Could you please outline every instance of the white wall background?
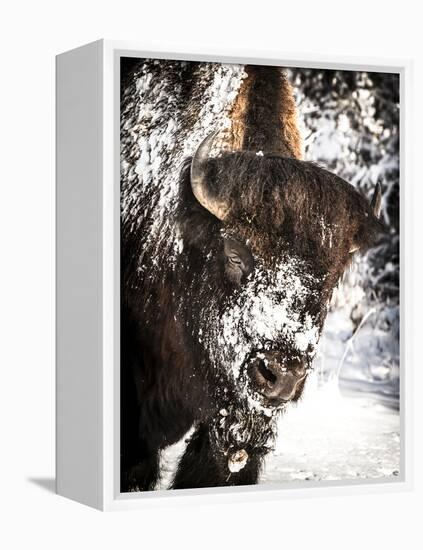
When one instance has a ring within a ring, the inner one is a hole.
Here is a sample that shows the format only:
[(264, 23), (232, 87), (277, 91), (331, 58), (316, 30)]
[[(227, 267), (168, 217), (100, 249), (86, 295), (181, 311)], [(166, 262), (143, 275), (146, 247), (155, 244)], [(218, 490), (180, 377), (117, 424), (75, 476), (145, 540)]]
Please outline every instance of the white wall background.
[(22, 548), (62, 549), (156, 547), (249, 548), (274, 547), (366, 549), (403, 547), (412, 550), (422, 547), (421, 521), (423, 501), (422, 405), (421, 392), (423, 378), (418, 355), (414, 355), (415, 383), (415, 490), (410, 493), (286, 500), (278, 502), (215, 506), (166, 508), (159, 510), (103, 514), (56, 496), (51, 492), (54, 472), (54, 54), (101, 37), (132, 40), (150, 45), (168, 43), (241, 48), (331, 54), (414, 58), (415, 63), (413, 148), (416, 156), (413, 198), (415, 216), (414, 277), (414, 330), (407, 333), (417, 351), (421, 327), (421, 290), (416, 288), (420, 278), (422, 219), (418, 203), (422, 196), (418, 166), (423, 144), (416, 123), (422, 122), (423, 70), (421, 21), (416, 1), (389, 2), (309, 0), (285, 5), (281, 0), (256, 2), (219, 0), (211, 2), (121, 0), (112, 4), (97, 0), (49, 1), (16, 0), (3, 5), (0, 21), (1, 59), (0, 113), (1, 143), (0, 209), (1, 267), (0, 424), (1, 442), (0, 465), (0, 546), (7, 549)]

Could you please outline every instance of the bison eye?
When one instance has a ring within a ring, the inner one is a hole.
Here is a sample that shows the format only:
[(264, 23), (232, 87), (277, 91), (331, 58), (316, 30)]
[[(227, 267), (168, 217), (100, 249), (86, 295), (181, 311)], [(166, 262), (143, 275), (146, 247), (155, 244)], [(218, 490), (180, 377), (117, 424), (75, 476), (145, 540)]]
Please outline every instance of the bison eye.
[(228, 261), (233, 264), (237, 266), (243, 266), (242, 260), (237, 256), (233, 255), (229, 256), (228, 257)]
[(225, 238), (224, 241), (225, 269), (225, 273), (229, 280), (234, 283), (239, 284), (252, 272), (254, 264), (252, 254), (247, 246), (233, 239)]

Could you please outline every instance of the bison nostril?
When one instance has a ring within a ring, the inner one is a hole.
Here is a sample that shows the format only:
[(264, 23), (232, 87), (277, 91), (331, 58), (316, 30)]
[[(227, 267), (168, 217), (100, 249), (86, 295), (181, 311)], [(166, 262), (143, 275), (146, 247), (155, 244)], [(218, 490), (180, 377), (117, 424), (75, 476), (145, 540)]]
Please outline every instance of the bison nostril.
[(259, 373), (265, 380), (270, 385), (276, 384), (277, 378), (273, 372), (268, 368), (265, 361), (261, 359), (260, 358), (257, 365), (257, 369)]
[(301, 393), (304, 380), (306, 376), (306, 368), (304, 363), (297, 360), (289, 360), (274, 352), (262, 352), (252, 357), (248, 363), (247, 372), (249, 379), (249, 386), (252, 390), (261, 395), (270, 406), (278, 406), (293, 399), (297, 399)]

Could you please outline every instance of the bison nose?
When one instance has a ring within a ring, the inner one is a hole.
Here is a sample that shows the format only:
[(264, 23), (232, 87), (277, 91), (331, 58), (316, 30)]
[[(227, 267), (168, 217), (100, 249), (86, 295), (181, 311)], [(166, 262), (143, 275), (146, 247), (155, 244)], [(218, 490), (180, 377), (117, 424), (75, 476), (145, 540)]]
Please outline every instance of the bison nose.
[(256, 355), (250, 362), (248, 366), (248, 373), (253, 389), (264, 397), (268, 404), (272, 406), (277, 406), (294, 398), (302, 383), (306, 376), (306, 369), (304, 364), (299, 360), (283, 360), (282, 356), (277, 352), (264, 352)]

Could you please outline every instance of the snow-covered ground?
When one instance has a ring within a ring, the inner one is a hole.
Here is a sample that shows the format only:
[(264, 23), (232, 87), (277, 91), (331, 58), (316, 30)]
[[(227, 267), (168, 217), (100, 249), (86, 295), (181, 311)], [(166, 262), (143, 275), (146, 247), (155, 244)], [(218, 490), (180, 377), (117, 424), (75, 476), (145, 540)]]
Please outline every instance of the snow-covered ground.
[(279, 435), (274, 453), (268, 456), (261, 483), (285, 482), (295, 480), (344, 480), (361, 478), (365, 479), (395, 476), (399, 474), (400, 456), (400, 424), (398, 412), (379, 404), (375, 399), (342, 395), (335, 380), (314, 392), (312, 396), (305, 395), (301, 403), (290, 409), (279, 422)]

